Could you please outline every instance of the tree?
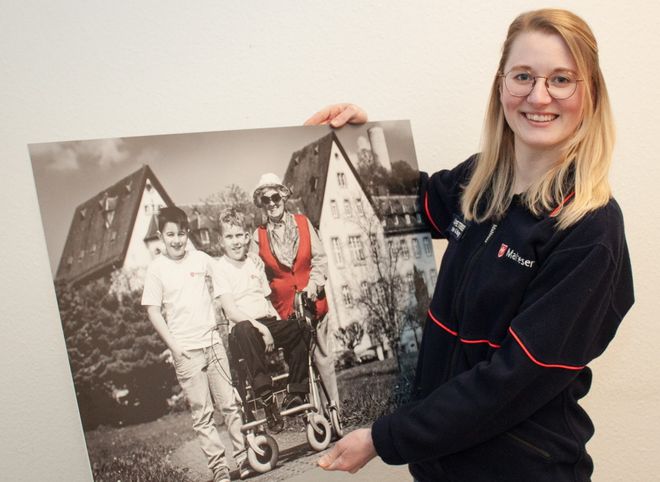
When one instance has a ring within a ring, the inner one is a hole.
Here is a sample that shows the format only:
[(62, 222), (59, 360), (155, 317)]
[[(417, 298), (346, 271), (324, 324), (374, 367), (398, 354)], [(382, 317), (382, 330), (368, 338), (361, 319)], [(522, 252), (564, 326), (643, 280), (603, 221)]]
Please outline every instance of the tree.
[(419, 341), (417, 338), (417, 328), (423, 329), (430, 303), (430, 298), (427, 285), (421, 272), (415, 267), (414, 270), (414, 281), (416, 305), (411, 317), (411, 327), (414, 331), (416, 344), (419, 348)]
[(362, 341), (365, 332), (362, 324), (358, 322), (351, 322), (348, 326), (339, 328), (334, 335), (337, 340), (347, 349), (353, 351), (358, 344)]
[(411, 305), (410, 286), (400, 273), (401, 252), (398, 244), (391, 240), (383, 240), (381, 220), (374, 214), (373, 216), (361, 218), (357, 222), (360, 227), (367, 242), (368, 253), (365, 257), (370, 278), (366, 285), (355, 291), (359, 293), (355, 298), (356, 304), (361, 307), (365, 315), (367, 332), (372, 340), (387, 341), (397, 361), (397, 366), (401, 372), (399, 353), (401, 332), (409, 321)]
[(158, 418), (168, 411), (168, 399), (178, 391), (178, 384), (172, 368), (162, 355), (166, 348), (147, 319), (145, 310), (140, 304), (141, 290), (118, 291), (111, 289), (112, 285), (109, 279), (102, 278), (73, 287), (65, 284), (56, 284), (56, 291), (75, 389), (84, 429), (91, 429), (101, 424), (121, 425), (141, 422)]
[(395, 195), (413, 195), (417, 194), (419, 179), (419, 175), (416, 169), (415, 169), (405, 161), (400, 160), (393, 163), (391, 172), (387, 179), (387, 183), (390, 194)]

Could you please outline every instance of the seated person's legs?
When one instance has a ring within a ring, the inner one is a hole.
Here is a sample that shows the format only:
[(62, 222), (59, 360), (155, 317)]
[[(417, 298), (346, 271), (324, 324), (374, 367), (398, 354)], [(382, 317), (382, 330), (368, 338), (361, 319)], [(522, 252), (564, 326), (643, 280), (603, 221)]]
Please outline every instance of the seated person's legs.
[(284, 351), (285, 359), (289, 368), (288, 395), (283, 404), (284, 408), (292, 408), (303, 403), (309, 391), (308, 366), (308, 352), (303, 331), (296, 320), (270, 320), (259, 320), (268, 328), (272, 335), (276, 347), (282, 347)]
[(235, 324), (231, 331), (229, 339), (230, 350), (235, 361), (239, 358), (244, 358), (252, 379), (251, 383), (256, 396), (260, 399), (265, 409), (269, 429), (276, 433), (283, 429), (283, 422), (273, 396), (272, 389), (272, 380), (269, 374), (265, 358), (265, 346), (262, 335), (249, 321), (242, 321)]

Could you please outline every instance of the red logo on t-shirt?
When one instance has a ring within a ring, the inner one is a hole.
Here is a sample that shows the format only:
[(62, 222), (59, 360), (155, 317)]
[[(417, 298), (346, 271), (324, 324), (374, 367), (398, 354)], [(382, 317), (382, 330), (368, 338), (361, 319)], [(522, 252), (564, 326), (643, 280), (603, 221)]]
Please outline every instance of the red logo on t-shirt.
[(502, 243), (498, 253), (498, 258), (500, 258), (506, 254), (508, 247), (508, 245), (503, 243)]

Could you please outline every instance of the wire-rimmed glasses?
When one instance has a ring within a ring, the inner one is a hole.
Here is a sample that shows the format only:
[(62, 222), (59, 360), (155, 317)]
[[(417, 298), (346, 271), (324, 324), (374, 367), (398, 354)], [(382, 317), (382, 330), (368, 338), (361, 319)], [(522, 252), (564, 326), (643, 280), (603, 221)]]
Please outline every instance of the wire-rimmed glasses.
[(530, 95), (536, 83), (537, 79), (545, 79), (545, 84), (549, 95), (556, 100), (562, 100), (570, 98), (575, 92), (577, 88), (577, 84), (584, 80), (575, 78), (575, 74), (563, 71), (554, 73), (548, 76), (535, 76), (523, 69), (514, 69), (504, 74), (500, 73), (499, 76), (503, 78), (506, 90), (513, 96), (518, 97), (526, 97)]

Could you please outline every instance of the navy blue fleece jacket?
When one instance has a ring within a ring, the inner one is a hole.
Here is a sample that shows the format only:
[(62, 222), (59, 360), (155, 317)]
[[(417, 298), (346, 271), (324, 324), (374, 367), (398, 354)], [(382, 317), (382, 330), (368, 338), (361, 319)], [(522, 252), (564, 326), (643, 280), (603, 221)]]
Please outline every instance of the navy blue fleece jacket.
[(584, 446), (593, 433), (592, 423), (577, 403), (589, 390), (592, 372), (585, 366), (604, 351), (633, 302), (633, 283), (621, 212), (614, 199), (566, 230), (557, 230), (554, 213), (534, 217), (515, 196), (505, 217), (497, 222), (469, 223), (463, 220), (459, 206), (461, 191), (471, 175), (473, 157), (452, 170), (441, 171), (430, 177), (422, 173), (422, 204), (435, 237), (447, 238), (448, 242), (425, 326), (418, 362), (413, 401), (373, 423), (372, 434), (378, 455), (389, 464), (410, 464), (411, 473), (420, 481), (589, 481), (593, 466)]

